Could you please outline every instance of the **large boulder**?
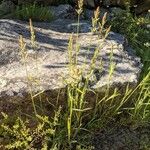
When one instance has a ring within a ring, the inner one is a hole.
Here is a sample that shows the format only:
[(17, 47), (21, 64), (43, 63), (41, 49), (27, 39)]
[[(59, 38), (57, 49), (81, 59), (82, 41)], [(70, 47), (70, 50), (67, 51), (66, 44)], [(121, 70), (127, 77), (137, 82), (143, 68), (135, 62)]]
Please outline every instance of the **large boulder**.
[(68, 18), (73, 19), (77, 18), (77, 14), (75, 10), (71, 5), (67, 4), (62, 4), (64, 5), (55, 6), (51, 6), (49, 7), (55, 19), (56, 17), (57, 19), (60, 18)]
[(128, 3), (131, 7), (135, 7), (135, 10), (136, 14), (139, 14), (144, 12), (150, 9), (150, 0), (103, 0), (103, 5), (107, 7), (111, 6), (115, 6), (124, 7), (127, 5), (127, 1)]
[[(43, 91), (44, 96), (44, 100), (52, 100), (56, 102), (58, 98), (58, 92), (61, 101), (64, 101), (66, 97), (65, 91), (67, 86), (65, 80), (71, 80), (68, 67), (69, 62), (67, 46), (68, 48), (68, 40), (77, 24), (73, 20), (61, 19), (56, 20), (51, 23), (34, 23), (36, 40), (36, 50), (31, 45), (29, 27), (28, 23), (24, 22), (4, 19), (5, 20), (0, 20), (0, 112), (13, 112), (18, 108), (24, 107), (24, 113), (29, 111), (30, 95), (31, 91), (35, 93), (38, 92)], [(103, 93), (108, 85), (109, 83), (110, 89), (118, 88), (121, 92), (128, 84), (132, 89), (137, 85), (142, 66), (139, 59), (132, 53), (132, 49), (128, 45), (126, 39), (122, 35), (111, 32), (106, 40), (103, 40), (96, 35), (92, 35), (90, 31), (90, 22), (81, 22), (80, 26), (86, 28), (86, 30), (79, 30), (82, 32), (79, 37), (80, 51), (78, 55), (78, 67), (80, 68), (84, 66), (85, 70), (83, 72), (85, 78), (87, 72), (96, 47), (100, 50), (92, 76), (89, 83), (89, 89), (93, 90), (99, 93)], [(27, 55), (20, 50), (18, 40), (20, 35), (23, 35), (24, 39), (25, 39), (28, 57), (26, 57), (25, 64), (21, 54)], [(113, 62), (115, 66), (111, 79), (109, 75), (110, 66)], [(88, 98), (94, 101), (93, 96)], [(76, 36), (74, 34), (73, 39), (75, 40)], [(63, 91), (61, 96), (60, 91)]]

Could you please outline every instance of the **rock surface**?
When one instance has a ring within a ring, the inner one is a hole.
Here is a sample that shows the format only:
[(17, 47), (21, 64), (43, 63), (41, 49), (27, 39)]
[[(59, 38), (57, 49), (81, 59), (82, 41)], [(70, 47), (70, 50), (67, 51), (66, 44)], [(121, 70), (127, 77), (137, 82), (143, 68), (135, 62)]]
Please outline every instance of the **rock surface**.
[[(33, 49), (31, 45), (29, 28), (28, 23), (19, 21), (11, 20), (7, 20), (3, 19), (5, 20), (0, 20), (0, 111), (4, 111), (11, 108), (9, 107), (4, 109), (4, 105), (7, 105), (6, 100), (13, 104), (18, 102), (19, 103), (26, 99), (31, 87), (32, 87), (32, 91), (37, 92), (44, 90), (45, 91), (50, 91), (50, 97), (57, 97), (58, 92), (54, 93), (59, 89), (65, 89), (66, 85), (63, 79), (69, 79), (70, 77), (68, 69), (69, 59), (67, 50), (69, 38), (72, 34), (73, 30), (69, 27), (76, 22), (66, 19), (60, 19), (56, 20), (51, 23), (34, 23), (34, 27), (36, 34), (36, 49)], [(99, 39), (97, 35), (92, 35), (89, 28), (90, 24), (89, 22), (82, 22), (87, 28), (86, 33), (80, 33), (79, 39), (80, 47), (80, 51), (78, 59), (78, 66), (81, 67), (85, 64), (85, 72), (89, 69), (89, 65), (93, 55), (96, 47), (99, 47), (100, 51), (96, 62), (95, 73), (93, 74), (96, 78), (89, 87), (94, 90), (98, 91), (99, 93), (103, 91), (108, 84), (113, 88), (116, 87), (120, 89), (124, 88), (128, 83), (133, 87), (137, 84), (139, 75), (141, 71), (141, 64), (139, 59), (132, 53), (132, 49), (127, 46), (126, 39), (122, 36), (118, 34), (111, 32), (106, 40)], [(26, 68), (23, 64), (23, 60), (21, 56), (21, 52), (19, 49), (19, 45), (18, 41), (21, 34), (25, 39), (27, 50), (28, 56), (26, 60)], [(109, 70), (111, 61), (115, 64), (114, 72), (110, 82), (109, 82)], [(102, 62), (102, 67), (103, 69), (99, 72), (100, 64)], [(113, 50), (113, 55), (112, 60), (110, 60), (110, 56), (112, 53)], [(27, 76), (28, 73), (28, 77), (32, 83), (28, 83)], [(73, 35), (73, 39), (76, 37)]]
[(62, 4), (64, 5), (55, 6), (51, 6), (49, 7), (55, 19), (56, 17), (57, 19), (59, 18), (63, 19), (61, 18), (68, 19), (73, 19), (77, 18), (77, 14), (75, 10), (76, 9), (71, 6), (72, 5), (66, 4)]

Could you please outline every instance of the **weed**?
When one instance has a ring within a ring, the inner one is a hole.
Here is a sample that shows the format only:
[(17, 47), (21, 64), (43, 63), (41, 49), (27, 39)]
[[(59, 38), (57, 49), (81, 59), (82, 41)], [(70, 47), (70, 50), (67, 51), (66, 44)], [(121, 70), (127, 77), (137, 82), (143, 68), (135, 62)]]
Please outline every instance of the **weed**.
[(55, 140), (56, 134), (56, 127), (59, 126), (59, 122), (61, 107), (60, 107), (56, 113), (55, 111), (55, 115), (53, 119), (50, 119), (46, 116), (43, 117), (39, 115), (37, 115), (38, 121), (37, 127), (34, 129), (29, 128), (29, 123), (30, 122), (26, 121), (25, 122), (19, 118), (16, 121), (13, 126), (11, 126), (8, 124), (6, 124), (8, 117), (7, 115), (3, 113), (4, 120), (2, 121), (6, 123), (3, 123), (1, 125), (2, 130), (3, 128), (3, 132), (1, 136), (8, 137), (8, 139), (11, 137), (10, 141), (8, 141), (7, 146), (4, 147), (7, 149), (39, 149), (39, 148), (44, 150), (45, 149), (50, 149), (54, 150), (57, 149), (58, 143), (57, 144)]

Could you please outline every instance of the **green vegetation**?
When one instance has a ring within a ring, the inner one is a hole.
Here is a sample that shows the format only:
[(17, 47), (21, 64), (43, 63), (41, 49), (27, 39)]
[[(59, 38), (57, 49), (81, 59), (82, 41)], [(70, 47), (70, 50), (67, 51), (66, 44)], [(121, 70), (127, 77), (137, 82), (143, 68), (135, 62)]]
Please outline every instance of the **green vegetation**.
[[(82, 69), (77, 67), (77, 57), (81, 46), (77, 44), (75, 51), (75, 55), (73, 55), (74, 50), (72, 46), (73, 44), (73, 39), (71, 35), (68, 46), (69, 66), (70, 76), (72, 80), (64, 80), (68, 83), (67, 90), (67, 101), (64, 101), (65, 108), (58, 106), (54, 106), (54, 116), (44, 116), (37, 113), (37, 108), (35, 104), (34, 93), (32, 93), (32, 87), (30, 87), (30, 93), (35, 115), (36, 116), (32, 116), (32, 121), (37, 123), (31, 128), (29, 123), (30, 117), (25, 121), (19, 117), (14, 123), (13, 125), (9, 123), (9, 118), (6, 114), (2, 113), (4, 118), (1, 127), (1, 137), (4, 137), (5, 139), (1, 146), (1, 148), (22, 150), (25, 149), (29, 150), (33, 149), (50, 150), (92, 150), (93, 148), (90, 142), (90, 136), (94, 130), (105, 128), (107, 124), (113, 121), (121, 125), (124, 114), (126, 114), (126, 117), (123, 123), (126, 125), (137, 126), (141, 126), (149, 125), (150, 121), (150, 70), (148, 69), (148, 65), (150, 57), (150, 43), (149, 30), (143, 27), (143, 20), (134, 17), (128, 12), (120, 16), (117, 16), (112, 22), (112, 29), (124, 34), (127, 37), (139, 56), (141, 56), (143, 63), (144, 63), (143, 78), (139, 84), (135, 89), (130, 89), (128, 86), (124, 89), (125, 93), (121, 93), (116, 89), (110, 92), (108, 84), (106, 91), (102, 97), (101, 97), (96, 93), (88, 88), (89, 80), (94, 70), (96, 58), (100, 48), (96, 48), (93, 56), (91, 60), (90, 68), (83, 84), (82, 80), (82, 76), (84, 65)], [(17, 17), (19, 18), (28, 20), (30, 18), (34, 20), (43, 21), (51, 20), (52, 16), (46, 8), (35, 5), (18, 8), (17, 13)], [(105, 40), (110, 30), (110, 27), (104, 29), (106, 22), (106, 13), (101, 21), (98, 17), (99, 15), (99, 9), (97, 9), (92, 20), (93, 27), (92, 32), (99, 32), (99, 35), (102, 35), (103, 40)], [(23, 37), (20, 37), (20, 46), (23, 62), (26, 67), (26, 60), (27, 56), (25, 44)], [(32, 46), (36, 49), (34, 31), (31, 20), (30, 19), (31, 42)], [(94, 93), (93, 100), (95, 104), (92, 104), (86, 100), (86, 96), (89, 91)], [(112, 62), (113, 52), (110, 56), (110, 69), (109, 74), (111, 79), (114, 68), (114, 63)], [(78, 12), (78, 24), (80, 20), (80, 15), (82, 12), (82, 0), (80, 0)], [(29, 76), (27, 72), (28, 82), (33, 82)], [(144, 25), (148, 20), (149, 19), (144, 19)], [(77, 40), (78, 36), (79, 26), (78, 25), (77, 34)], [(36, 94), (38, 97), (42, 92), (42, 91)], [(118, 117), (120, 121), (116, 122)]]
[[(33, 148), (36, 149), (48, 149), (48, 145), (51, 144), (51, 149), (55, 149), (59, 143), (59, 141), (54, 141), (56, 140), (55, 137), (57, 133), (58, 130), (56, 130), (58, 125), (59, 125), (59, 117), (61, 109), (60, 107), (59, 109), (55, 114), (54, 118), (50, 120), (48, 120), (50, 119), (46, 116), (43, 117), (38, 115), (36, 116), (38, 120), (38, 124), (36, 128), (32, 130), (28, 127), (29, 123), (28, 121), (24, 122), (19, 118), (15, 121), (14, 125), (10, 128), (10, 126), (6, 124), (7, 121), (8, 123), (8, 116), (5, 114), (3, 114), (4, 118), (4, 124), (3, 122), (1, 126), (3, 130), (4, 129), (3, 135), (10, 140), (9, 143), (5, 148), (10, 149), (29, 149), (29, 150)], [(10, 138), (11, 136), (11, 140)]]
[(129, 42), (129, 43), (133, 48), (138, 56), (140, 56), (144, 65), (143, 70), (143, 74), (145, 75), (147, 74), (149, 70), (150, 56), (150, 29), (146, 27), (149, 23), (150, 25), (150, 16), (147, 15), (146, 17), (137, 17), (130, 13), (129, 9), (126, 10), (128, 11), (125, 11), (116, 16), (112, 19), (110, 23), (112, 26), (112, 30), (114, 31), (122, 34), (125, 35)]
[(53, 20), (54, 18), (54, 17), (49, 7), (44, 6), (36, 4), (36, 3), (32, 4), (28, 4), (19, 6), (17, 6), (14, 12), (4, 13), (0, 13), (0, 18), (9, 18), (13, 19), (11, 18), (18, 19), (28, 21), (30, 19), (32, 19), (34, 21), (45, 21), (45, 22), (47, 21), (48, 22)]
[(35, 3), (32, 5), (26, 5), (18, 6), (15, 13), (14, 14), (15, 18), (23, 20), (27, 20), (28, 22), (29, 18), (33, 20), (34, 21), (51, 21), (53, 19), (53, 15), (50, 10), (50, 8), (42, 6), (40, 6)]

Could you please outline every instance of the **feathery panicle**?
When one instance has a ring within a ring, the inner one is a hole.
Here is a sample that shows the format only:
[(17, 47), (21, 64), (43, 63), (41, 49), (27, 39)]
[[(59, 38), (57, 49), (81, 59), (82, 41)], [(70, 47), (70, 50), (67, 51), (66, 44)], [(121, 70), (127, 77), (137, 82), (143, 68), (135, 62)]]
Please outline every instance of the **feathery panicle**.
[(106, 12), (103, 17), (102, 20), (102, 26), (106, 25), (105, 24), (107, 19), (106, 20), (107, 16), (107, 12)]
[(26, 44), (24, 40), (22, 35), (20, 35), (19, 42), (19, 44), (21, 52), (21, 56), (23, 59), (25, 61), (28, 55), (26, 48)]
[(94, 12), (94, 17), (92, 17), (92, 33), (96, 33), (97, 31), (99, 21), (100, 9), (98, 6), (97, 8)]
[(78, 9), (76, 10), (78, 15), (82, 15), (81, 14), (83, 11), (83, 7), (84, 1), (82, 0), (78, 0)]
[(20, 49), (25, 49), (25, 43), (22, 35), (20, 35), (19, 42)]
[(106, 30), (104, 38), (106, 39), (111, 29), (111, 26), (109, 26)]
[(97, 8), (94, 12), (94, 16), (95, 20), (99, 20), (100, 10), (100, 8), (98, 6)]
[(29, 19), (29, 25), (31, 36), (31, 43), (33, 48), (35, 48), (35, 34), (32, 21), (33, 20)]

